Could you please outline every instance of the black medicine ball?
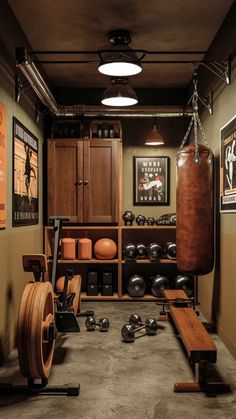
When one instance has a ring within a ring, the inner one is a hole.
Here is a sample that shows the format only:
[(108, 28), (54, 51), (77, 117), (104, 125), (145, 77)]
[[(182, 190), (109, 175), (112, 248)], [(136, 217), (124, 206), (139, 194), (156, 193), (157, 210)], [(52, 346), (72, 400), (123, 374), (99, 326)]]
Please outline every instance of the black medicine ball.
[(190, 297), (193, 295), (194, 287), (193, 278), (190, 276), (178, 274), (174, 279), (174, 285), (176, 289), (181, 289), (185, 291), (188, 297)]
[(128, 294), (132, 297), (141, 297), (144, 295), (146, 288), (146, 282), (142, 276), (136, 274), (136, 275), (131, 276), (128, 280), (127, 284), (127, 288)]
[(163, 250), (161, 246), (157, 243), (152, 243), (147, 246), (147, 254), (150, 259), (154, 259), (155, 260), (160, 259), (163, 255)]
[(151, 280), (151, 291), (153, 295), (157, 297), (161, 297), (163, 296), (163, 292), (164, 290), (169, 288), (169, 282), (167, 277), (163, 275), (155, 275)]
[(172, 242), (168, 242), (167, 244), (166, 242), (165, 251), (166, 256), (168, 259), (172, 259), (172, 260), (176, 259), (176, 243)]
[(145, 258), (146, 256), (146, 246), (142, 243), (140, 243), (136, 245), (137, 254), (137, 258)]
[(124, 245), (123, 250), (123, 255), (125, 259), (132, 260), (136, 258), (137, 256), (137, 250), (135, 244), (131, 243), (128, 243)]

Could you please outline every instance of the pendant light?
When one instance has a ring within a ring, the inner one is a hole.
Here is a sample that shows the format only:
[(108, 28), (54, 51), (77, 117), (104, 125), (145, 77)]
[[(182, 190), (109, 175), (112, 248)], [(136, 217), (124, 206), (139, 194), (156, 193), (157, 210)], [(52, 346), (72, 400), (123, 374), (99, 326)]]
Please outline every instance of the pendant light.
[(98, 68), (99, 72), (106, 75), (117, 77), (126, 77), (140, 73), (142, 70), (137, 54), (127, 45), (131, 42), (130, 34), (128, 30), (114, 30), (109, 33), (109, 39), (112, 44), (111, 51), (102, 53), (100, 53), (102, 60)]
[(102, 98), (101, 103), (108, 106), (131, 106), (137, 104), (138, 102), (137, 96), (134, 90), (129, 84), (129, 82), (127, 78), (122, 77), (118, 78), (113, 78), (112, 77), (111, 84), (105, 91)]
[(155, 122), (152, 127), (152, 129), (150, 133), (147, 137), (145, 141), (145, 145), (155, 146), (158, 145), (164, 145), (164, 141), (160, 134), (159, 133), (157, 129), (157, 125)]

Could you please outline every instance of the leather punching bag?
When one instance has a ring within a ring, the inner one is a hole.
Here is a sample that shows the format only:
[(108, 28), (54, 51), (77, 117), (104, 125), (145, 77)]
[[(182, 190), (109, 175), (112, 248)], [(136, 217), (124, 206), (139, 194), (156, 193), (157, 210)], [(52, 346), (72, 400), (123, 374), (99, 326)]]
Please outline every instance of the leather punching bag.
[(177, 259), (177, 266), (180, 272), (185, 273), (203, 275), (208, 273), (213, 269), (214, 259), (214, 211), (213, 188), (213, 154), (210, 148), (204, 145), (198, 143), (198, 150), (200, 159), (199, 163), (195, 163), (195, 157), (196, 145), (192, 144), (181, 148), (177, 154), (177, 185), (176, 208), (176, 237)]

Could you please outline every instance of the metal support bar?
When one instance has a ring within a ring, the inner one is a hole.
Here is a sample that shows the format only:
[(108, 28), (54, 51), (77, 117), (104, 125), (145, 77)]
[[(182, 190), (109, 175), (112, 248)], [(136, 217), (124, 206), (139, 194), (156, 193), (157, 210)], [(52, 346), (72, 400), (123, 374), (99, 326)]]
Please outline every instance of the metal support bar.
[(68, 384), (64, 385), (50, 386), (38, 385), (29, 383), (28, 385), (14, 385), (10, 383), (0, 383), (0, 395), (24, 394), (31, 395), (56, 395), (79, 396), (80, 390), (80, 384), (76, 385)]
[(28, 91), (32, 90), (32, 87), (30, 85), (28, 81), (21, 81), (18, 75), (16, 75), (15, 78), (15, 99), (18, 104), (20, 99), (23, 95), (25, 95)]
[(229, 85), (231, 84), (231, 57), (229, 56), (227, 61), (220, 63), (216, 61), (210, 61), (208, 62), (202, 61), (202, 65), (205, 67), (214, 74), (224, 81)]

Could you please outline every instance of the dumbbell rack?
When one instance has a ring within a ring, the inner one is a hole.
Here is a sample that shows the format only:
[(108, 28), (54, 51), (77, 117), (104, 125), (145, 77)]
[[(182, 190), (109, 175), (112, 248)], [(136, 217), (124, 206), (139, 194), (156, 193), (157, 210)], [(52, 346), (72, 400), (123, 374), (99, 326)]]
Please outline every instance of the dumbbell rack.
[[(131, 297), (126, 293), (125, 286), (126, 277), (129, 271), (132, 272), (140, 270), (145, 275), (146, 272), (157, 271), (168, 274), (169, 272), (178, 274), (178, 272), (175, 260), (163, 259), (156, 261), (148, 259), (137, 259), (133, 261), (128, 261), (122, 258), (122, 249), (124, 244), (128, 242), (132, 242), (136, 244), (143, 241), (145, 245), (155, 241), (162, 245), (169, 241), (175, 241), (176, 233), (176, 226), (140, 226), (136, 225), (130, 226), (126, 226), (122, 225), (116, 226), (107, 225), (103, 226), (80, 225), (76, 226), (67, 225), (62, 228), (61, 237), (68, 237), (73, 238), (86, 237), (91, 239), (93, 244), (99, 239), (103, 237), (108, 237), (115, 241), (118, 249), (116, 258), (111, 260), (100, 260), (95, 258), (88, 260), (58, 260), (58, 271), (62, 274), (70, 267), (74, 269), (77, 274), (81, 274), (83, 280), (81, 298), (83, 300), (140, 300), (153, 301), (157, 298), (150, 294), (146, 294), (142, 297)], [(90, 296), (86, 295), (86, 283), (87, 271), (92, 270), (112, 269), (114, 272), (114, 291), (112, 296), (106, 296), (102, 295)], [(44, 237), (44, 250), (48, 264), (49, 276), (52, 266), (53, 238), (53, 227), (46, 225)]]

